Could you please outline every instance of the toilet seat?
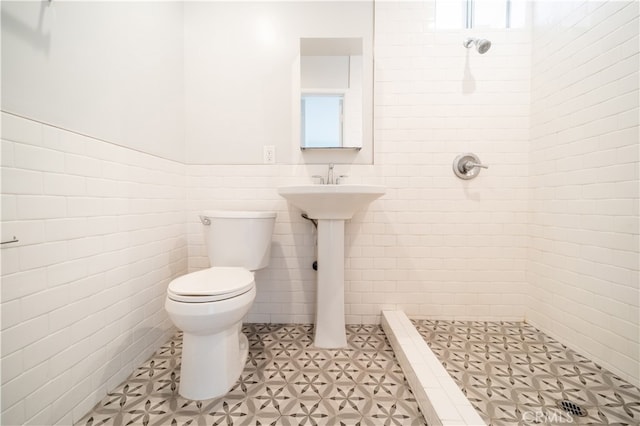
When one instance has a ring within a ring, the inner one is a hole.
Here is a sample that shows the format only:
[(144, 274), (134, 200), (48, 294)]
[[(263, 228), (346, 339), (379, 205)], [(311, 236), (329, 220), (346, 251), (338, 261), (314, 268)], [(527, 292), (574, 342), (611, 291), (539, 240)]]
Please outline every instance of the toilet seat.
[(238, 267), (213, 267), (184, 275), (173, 280), (169, 285), (167, 293), (169, 298), (179, 302), (194, 303), (213, 302), (232, 298), (245, 293), (255, 286), (254, 278), (254, 274), (246, 269)]

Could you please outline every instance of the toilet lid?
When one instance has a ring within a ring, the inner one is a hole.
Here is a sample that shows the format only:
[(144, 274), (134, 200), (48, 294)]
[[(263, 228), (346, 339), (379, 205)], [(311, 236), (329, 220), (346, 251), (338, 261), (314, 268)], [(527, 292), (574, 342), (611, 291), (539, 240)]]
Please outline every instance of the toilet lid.
[(169, 285), (168, 290), (168, 294), (170, 298), (177, 301), (194, 302), (206, 302), (231, 298), (249, 291), (254, 285), (254, 274), (246, 269), (237, 267), (214, 267), (184, 275), (173, 280)]

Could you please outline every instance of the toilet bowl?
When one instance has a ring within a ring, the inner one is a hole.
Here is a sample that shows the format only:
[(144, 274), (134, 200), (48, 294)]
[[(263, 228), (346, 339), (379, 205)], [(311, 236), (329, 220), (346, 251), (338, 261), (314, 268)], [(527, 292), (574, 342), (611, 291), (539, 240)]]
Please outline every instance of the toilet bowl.
[(267, 266), (269, 260), (271, 239), (276, 215), (270, 212), (205, 212), (201, 217), (211, 267), (176, 278), (168, 285), (165, 309), (176, 327), (183, 331), (183, 343), (179, 392), (185, 399), (202, 400), (222, 396), (234, 385), (243, 370), (248, 354), (248, 342), (241, 330), (243, 319), (251, 307), (256, 295), (256, 286), (253, 271)]

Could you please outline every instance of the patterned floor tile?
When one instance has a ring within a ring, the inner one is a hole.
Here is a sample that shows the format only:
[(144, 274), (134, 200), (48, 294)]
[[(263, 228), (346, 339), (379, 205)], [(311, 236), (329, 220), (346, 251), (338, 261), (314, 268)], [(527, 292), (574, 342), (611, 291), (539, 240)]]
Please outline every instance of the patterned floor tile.
[[(483, 322), (465, 321), (411, 320), (421, 335), (478, 412), (490, 426), (543, 424), (640, 425), (640, 390), (529, 325), (519, 322)], [(570, 400), (586, 409), (586, 417), (570, 415), (556, 406), (559, 400)]]
[(313, 347), (313, 325), (247, 324), (242, 328), (249, 341), (248, 359), (240, 378), (224, 397), (202, 401), (185, 400), (177, 394), (182, 343), (181, 332), (161, 347), (153, 357), (135, 370), (126, 382), (112, 392), (77, 424), (82, 425), (188, 425), (194, 426), (225, 425), (363, 425), (425, 425), (413, 395), (381, 327), (374, 325), (347, 325), (347, 347), (342, 349), (318, 349)]

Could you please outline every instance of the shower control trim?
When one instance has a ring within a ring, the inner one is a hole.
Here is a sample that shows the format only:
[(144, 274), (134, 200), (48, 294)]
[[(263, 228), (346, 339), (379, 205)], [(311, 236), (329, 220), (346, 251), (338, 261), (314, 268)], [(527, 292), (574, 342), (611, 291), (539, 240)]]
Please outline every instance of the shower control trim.
[(480, 172), (481, 168), (487, 169), (488, 165), (482, 164), (479, 158), (475, 154), (471, 153), (464, 153), (456, 157), (453, 162), (453, 170), (456, 176), (463, 180), (467, 180), (475, 178)]

